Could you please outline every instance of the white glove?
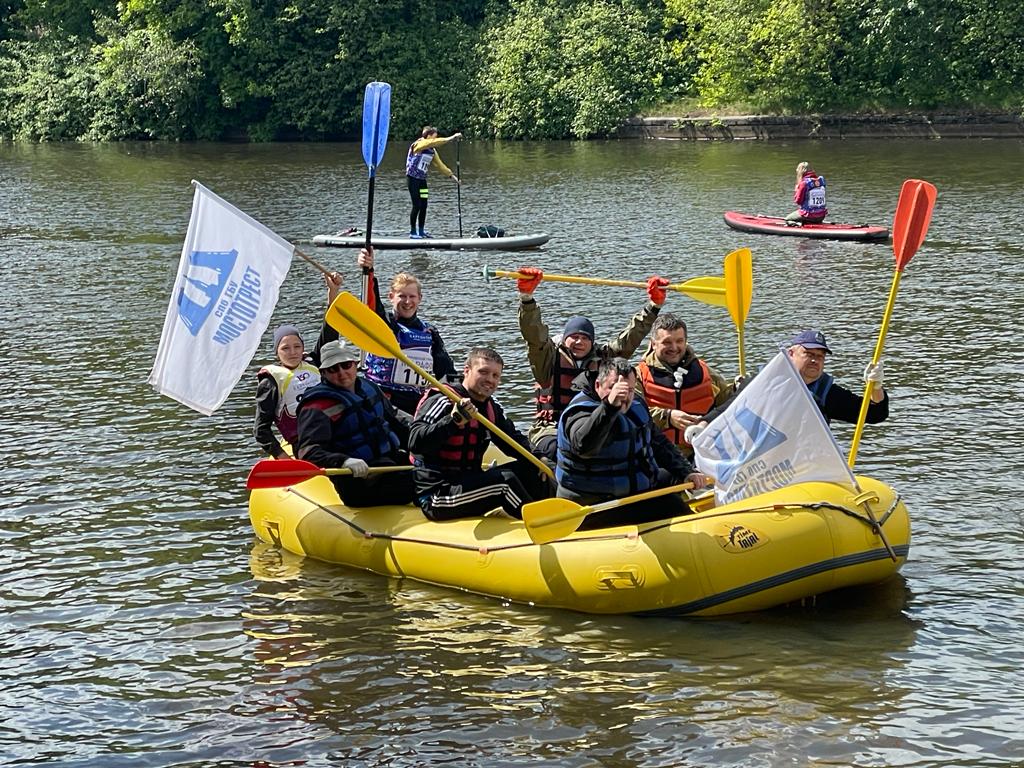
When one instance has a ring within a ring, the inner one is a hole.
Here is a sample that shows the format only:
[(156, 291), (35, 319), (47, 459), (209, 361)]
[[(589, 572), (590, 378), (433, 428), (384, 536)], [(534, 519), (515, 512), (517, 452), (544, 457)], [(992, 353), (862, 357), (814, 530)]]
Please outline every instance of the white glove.
[(350, 470), (353, 477), (360, 478), (364, 478), (368, 475), (369, 466), (364, 460), (356, 458), (349, 458), (343, 462), (343, 467)]
[(687, 427), (684, 431), (684, 438), (686, 442), (692, 445), (694, 441), (702, 432), (707, 424), (701, 423), (693, 424)]
[(865, 368), (863, 376), (865, 383), (870, 382), (874, 383), (875, 388), (879, 389), (883, 389), (883, 364), (880, 359), (878, 363), (868, 363)]

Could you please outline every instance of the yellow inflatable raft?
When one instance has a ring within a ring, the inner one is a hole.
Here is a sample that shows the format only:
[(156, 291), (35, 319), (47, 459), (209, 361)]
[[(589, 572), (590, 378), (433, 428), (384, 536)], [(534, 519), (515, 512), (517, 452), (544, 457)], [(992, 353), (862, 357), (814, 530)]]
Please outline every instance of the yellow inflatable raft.
[[(698, 504), (696, 514), (646, 524), (577, 532), (549, 544), (533, 544), (522, 522), (503, 516), (432, 523), (411, 505), (352, 509), (343, 505), (328, 477), (319, 476), (290, 487), (252, 490), (250, 500), (250, 519), (259, 538), (300, 555), (398, 577), (405, 577), (525, 604), (602, 614), (715, 615), (761, 610), (844, 587), (879, 582), (895, 574), (906, 560), (911, 542), (908, 512), (897, 493), (883, 483), (860, 476), (861, 496), (836, 484), (801, 483), (718, 508)], [(897, 557), (893, 560), (874, 530), (862, 502), (865, 497)]]

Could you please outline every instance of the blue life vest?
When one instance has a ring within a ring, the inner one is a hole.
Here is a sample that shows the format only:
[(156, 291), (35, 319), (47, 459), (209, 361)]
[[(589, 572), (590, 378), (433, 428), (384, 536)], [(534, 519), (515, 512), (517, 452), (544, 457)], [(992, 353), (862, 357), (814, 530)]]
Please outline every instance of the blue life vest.
[(831, 421), (825, 409), (825, 404), (828, 393), (832, 386), (834, 381), (833, 377), (829, 374), (823, 373), (820, 377), (811, 384), (807, 385), (812, 396), (826, 420), (827, 424)]
[(417, 179), (426, 180), (429, 167), (436, 153), (434, 148), (425, 149), (424, 151), (414, 153), (413, 148), (417, 142), (413, 142), (410, 146), (407, 154), (406, 171), (406, 175)]
[(804, 199), (803, 210), (811, 215), (822, 214), (827, 214), (825, 187), (825, 181), (822, 175), (815, 178), (808, 178), (804, 180), (804, 184), (807, 189), (806, 194)]
[[(402, 361), (395, 358), (380, 357), (369, 353), (365, 359), (366, 371), (366, 378), (387, 390), (396, 390), (412, 392), (422, 392), (429, 383)], [(423, 323), (423, 329), (415, 329), (398, 323), (397, 340), (400, 348), (409, 358), (428, 373), (433, 374), (433, 357), (432, 353), (433, 335), (429, 324)]]
[(586, 393), (580, 393), (574, 397), (560, 417), (557, 434), (557, 458), (556, 479), (560, 486), (577, 493), (620, 498), (651, 489), (656, 483), (657, 469), (652, 446), (652, 433), (653, 425), (648, 408), (641, 398), (635, 397), (627, 413), (620, 413), (612, 430), (609, 443), (596, 455), (584, 457), (573, 453), (564, 426), (568, 415), (581, 411), (592, 411), (601, 404)]
[(319, 408), (332, 421), (332, 441), (336, 450), (351, 457), (361, 459), (369, 463), (390, 454), (399, 449), (400, 443), (398, 436), (392, 431), (385, 416), (384, 403), (385, 396), (375, 384), (357, 378), (354, 393), (322, 382), (304, 393), (299, 404), (299, 410), (306, 408)]

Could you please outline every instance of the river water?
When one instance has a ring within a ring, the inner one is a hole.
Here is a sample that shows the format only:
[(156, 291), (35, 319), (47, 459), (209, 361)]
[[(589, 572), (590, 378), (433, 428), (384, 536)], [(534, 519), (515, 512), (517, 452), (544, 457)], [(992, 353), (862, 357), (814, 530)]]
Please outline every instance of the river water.
[[(554, 235), (545, 250), (528, 254), (389, 252), (378, 256), (381, 275), (411, 269), (425, 281), (424, 315), (441, 327), (455, 358), (477, 343), (498, 347), (508, 360), (501, 398), (524, 427), (529, 417), (529, 374), (516, 327), (514, 284), (482, 279), (483, 268), (535, 265), (552, 272), (640, 280), (655, 272), (677, 280), (721, 273), (724, 254), (745, 245), (754, 253), (754, 299), (745, 334), (747, 366), (763, 363), (791, 332), (810, 325), (825, 329), (833, 349), (829, 370), (854, 387), (871, 356), (894, 271), (890, 246), (743, 235), (724, 227), (721, 211), (788, 213), (793, 167), (805, 158), (827, 175), (834, 221), (890, 223), (904, 178), (926, 178), (940, 189), (929, 237), (905, 272), (885, 346), (886, 384), (894, 401), (891, 420), (864, 433), (857, 470), (890, 482), (904, 495), (915, 527), (910, 559), (900, 576), (885, 584), (761, 614), (704, 621), (603, 617), (532, 609), (303, 560), (258, 543), (248, 523), (243, 477), (258, 453), (250, 435), (255, 367), (270, 356), (270, 339), (221, 411), (204, 418), (147, 387), (188, 218), (194, 177), (293, 242), (366, 222), (366, 173), (357, 145), (0, 145), (0, 345), (5, 383), (0, 515), (0, 764), (79, 766), (567, 765), (572, 766), (1024, 766), (1024, 598), (1020, 448), (1024, 240), (1020, 236), (1024, 143), (1015, 140), (691, 144), (672, 142), (466, 144), (460, 149), (461, 202), (450, 182), (434, 179), (428, 228), (445, 235), (492, 222), (516, 234), (542, 230)], [(589, 313), (602, 336), (611, 336), (645, 298), (635, 290), (545, 284), (537, 295), (553, 328), (573, 312)], [(684, 313), (697, 351), (730, 377), (737, 371), (735, 330), (724, 310), (673, 295), (668, 308)], [(326, 294), (315, 270), (296, 259), (282, 292), (274, 322), (295, 322), (314, 335)], [(403, 233), (408, 219), (401, 144), (391, 145), (377, 181), (375, 232)], [(354, 253), (302, 247), (357, 285)], [(454, 146), (441, 154), (455, 168)]]

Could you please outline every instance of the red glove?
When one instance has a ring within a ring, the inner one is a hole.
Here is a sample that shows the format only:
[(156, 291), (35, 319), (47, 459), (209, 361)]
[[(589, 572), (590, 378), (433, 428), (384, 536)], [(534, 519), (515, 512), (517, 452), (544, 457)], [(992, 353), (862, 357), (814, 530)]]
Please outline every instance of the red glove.
[(650, 277), (647, 282), (647, 292), (650, 299), (656, 306), (662, 306), (666, 300), (666, 292), (665, 288), (670, 284), (669, 280), (656, 275)]
[(541, 282), (543, 278), (543, 272), (540, 268), (525, 267), (521, 267), (518, 272), (529, 277), (517, 279), (517, 286), (520, 293), (531, 294)]

